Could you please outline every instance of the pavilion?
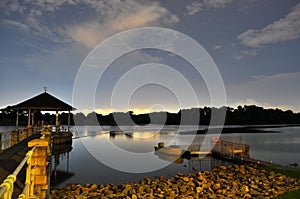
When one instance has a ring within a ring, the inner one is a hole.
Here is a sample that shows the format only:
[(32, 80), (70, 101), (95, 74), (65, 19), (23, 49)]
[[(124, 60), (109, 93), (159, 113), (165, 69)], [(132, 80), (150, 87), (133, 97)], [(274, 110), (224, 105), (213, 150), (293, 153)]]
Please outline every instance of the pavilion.
[(20, 112), (27, 111), (28, 113), (28, 130), (30, 127), (31, 129), (34, 124), (34, 111), (56, 111), (56, 129), (58, 129), (59, 125), (59, 121), (58, 119), (59, 115), (59, 111), (68, 111), (68, 132), (70, 129), (70, 111), (76, 110), (77, 109), (48, 93), (46, 89), (44, 90), (46, 91), (38, 95), (13, 106), (9, 106), (4, 109), (9, 110), (16, 111), (16, 127), (18, 128), (19, 124), (18, 120), (19, 114)]

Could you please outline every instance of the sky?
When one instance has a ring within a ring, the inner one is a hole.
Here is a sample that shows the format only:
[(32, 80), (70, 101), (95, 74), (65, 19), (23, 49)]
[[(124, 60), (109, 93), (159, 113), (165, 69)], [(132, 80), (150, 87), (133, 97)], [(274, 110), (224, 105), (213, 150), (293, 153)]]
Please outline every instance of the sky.
[[(166, 28), (180, 32), (198, 42), (205, 50), (216, 65), (222, 79), (226, 93), (226, 104), (213, 104), (212, 95), (203, 74), (196, 74), (191, 64), (178, 55), (158, 49), (145, 49), (133, 51), (114, 60), (108, 68), (98, 65), (103, 74), (94, 91), (94, 105), (79, 106), (79, 111), (87, 112), (94, 111), (104, 114), (114, 111), (125, 111), (132, 110), (136, 113), (164, 110), (174, 112), (181, 108), (225, 105), (234, 107), (238, 105), (253, 104), (269, 108), (278, 108), (300, 112), (300, 53), (300, 0), (194, 0), (190, 1), (174, 0), (159, 1), (153, 0), (109, 0), (104, 1), (92, 0), (1, 0), (0, 5), (0, 89), (1, 93), (0, 108), (15, 104), (43, 92), (43, 87), (47, 87), (48, 92), (69, 103), (74, 104), (74, 91), (79, 71), (89, 54), (97, 45), (118, 33), (139, 27), (157, 27)], [(182, 85), (190, 85), (196, 97), (190, 96)], [(151, 80), (154, 82), (143, 85), (140, 80)], [(134, 91), (128, 91), (126, 86), (134, 85)], [(89, 90), (95, 86), (86, 84), (84, 89)], [(97, 56), (106, 56), (105, 53)]]

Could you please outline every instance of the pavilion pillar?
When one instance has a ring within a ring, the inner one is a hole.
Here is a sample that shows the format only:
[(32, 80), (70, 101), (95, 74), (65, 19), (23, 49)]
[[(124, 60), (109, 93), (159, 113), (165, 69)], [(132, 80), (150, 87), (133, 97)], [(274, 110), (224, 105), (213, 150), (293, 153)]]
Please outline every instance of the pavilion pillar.
[(59, 128), (59, 123), (58, 119), (59, 113), (58, 115), (58, 110), (56, 110), (56, 132), (58, 132)]
[(68, 132), (70, 132), (70, 111), (68, 111)]
[(34, 117), (34, 113), (36, 112), (34, 112), (33, 111), (31, 120), (32, 122), (31, 123), (33, 127), (34, 125), (34, 121), (35, 123)]
[(31, 109), (29, 109), (28, 114), (28, 129), (31, 125)]
[(28, 129), (28, 136), (31, 136), (33, 133), (35, 121), (34, 118), (35, 110), (32, 114), (31, 121), (32, 126), (29, 128)]
[(19, 111), (17, 111), (16, 116), (16, 129), (18, 129), (19, 123)]

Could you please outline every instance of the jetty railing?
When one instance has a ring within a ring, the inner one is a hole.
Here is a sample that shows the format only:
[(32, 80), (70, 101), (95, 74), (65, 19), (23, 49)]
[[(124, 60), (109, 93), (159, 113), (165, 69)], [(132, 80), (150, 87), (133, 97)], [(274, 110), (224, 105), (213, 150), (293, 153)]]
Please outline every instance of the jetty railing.
[(212, 151), (212, 153), (222, 155), (220, 156), (225, 156), (233, 158), (237, 157), (235, 156), (242, 158), (250, 158), (249, 151), (250, 146), (242, 143), (238, 143), (227, 141), (225, 141), (221, 139), (219, 139), (217, 143), (215, 145)]
[(27, 152), (26, 155), (18, 166), (13, 173), (7, 176), (7, 177), (0, 186), (0, 199), (11, 199), (13, 195), (14, 188), (14, 184), (16, 180), (18, 175), (26, 164), (26, 178), (24, 188), (21, 193), (18, 197), (18, 199), (41, 198), (47, 198), (47, 191), (49, 187), (49, 183), (47, 169), (49, 163), (48, 159), (50, 156), (50, 149), (51, 133), (47, 132), (42, 132), (43, 136), (41, 138), (32, 140), (28, 142), (28, 146), (33, 148)]
[(11, 198), (14, 188), (14, 183), (16, 180), (18, 175), (21, 170), (25, 165), (27, 162), (26, 181), (25, 186), (23, 191), (22, 194), (30, 196), (29, 195), (33, 196), (34, 195), (29, 193), (30, 190), (32, 190), (28, 188), (34, 186), (33, 176), (34, 168), (32, 168), (32, 157), (33, 153), (37, 146), (36, 144), (30, 151), (28, 151), (25, 157), (14, 171), (14, 172), (7, 177), (0, 186), (0, 198), (7, 199)]
[(10, 147), (10, 139), (9, 134), (11, 133), (7, 132), (0, 132), (0, 153), (4, 150)]
[(5, 150), (9, 148), (27, 138), (34, 134), (38, 133), (37, 132), (34, 127), (29, 127), (25, 128), (12, 130), (9, 132), (0, 132), (0, 153)]

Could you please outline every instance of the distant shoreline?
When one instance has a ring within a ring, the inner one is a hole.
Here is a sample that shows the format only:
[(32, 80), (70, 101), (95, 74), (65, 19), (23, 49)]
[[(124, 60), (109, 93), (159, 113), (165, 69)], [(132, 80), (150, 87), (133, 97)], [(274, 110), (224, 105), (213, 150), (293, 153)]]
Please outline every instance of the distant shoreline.
[[(221, 134), (226, 134), (247, 133), (280, 133), (280, 131), (266, 130), (267, 129), (277, 128), (290, 127), (299, 127), (300, 125), (300, 124), (270, 124), (266, 125), (264, 124), (262, 125), (224, 125), (223, 128), (219, 128), (218, 126), (214, 127), (213, 126), (208, 129), (210, 129), (210, 133), (208, 134), (213, 134), (214, 130), (218, 135), (221, 131)], [(208, 128), (208, 126), (204, 125), (198, 125), (204, 128), (201, 128), (203, 129), (182, 131), (178, 132), (180, 134), (207, 134)], [(123, 132), (122, 129), (118, 128), (118, 126), (108, 125), (99, 125), (102, 126), (111, 127), (115, 127), (115, 129), (110, 131), (116, 131), (118, 134), (127, 133), (129, 132)], [(160, 130), (162, 131), (167, 130), (168, 127), (173, 126), (177, 126), (179, 127), (181, 125), (164, 125), (164, 127)], [(133, 127), (133, 132), (137, 126), (137, 125), (131, 126), (133, 125), (123, 125), (121, 126)], [(86, 126), (100, 126), (98, 125), (75, 125), (81, 127)], [(10, 127), (14, 127), (14, 125), (0, 125), (0, 126), (5, 127), (3, 126)], [(27, 126), (19, 126), (19, 128), (24, 128)], [(179, 128), (174, 128), (175, 131), (179, 130)], [(76, 127), (72, 124), (71, 128), (72, 128)], [(148, 125), (141, 125), (141, 127), (146, 126)], [(184, 125), (187, 126), (191, 126), (189, 125)], [(156, 125), (155, 123), (154, 126)]]

